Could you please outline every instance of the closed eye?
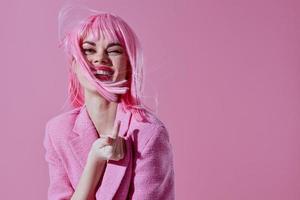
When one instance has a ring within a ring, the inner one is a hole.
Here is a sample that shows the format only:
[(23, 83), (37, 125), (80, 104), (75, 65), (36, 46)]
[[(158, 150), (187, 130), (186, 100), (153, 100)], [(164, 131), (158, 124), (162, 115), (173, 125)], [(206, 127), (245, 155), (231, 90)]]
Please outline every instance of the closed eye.
[(89, 55), (94, 53), (97, 52), (93, 49), (91, 48), (83, 48), (82, 50), (85, 55)]
[(122, 51), (118, 50), (111, 50), (106, 52), (109, 54), (122, 54)]
[[(109, 49), (105, 51), (107, 55), (108, 54), (113, 56), (120, 55), (124, 52), (120, 49)], [(97, 50), (93, 48), (84, 47), (83, 46), (82, 51), (85, 55), (91, 55), (97, 52)]]

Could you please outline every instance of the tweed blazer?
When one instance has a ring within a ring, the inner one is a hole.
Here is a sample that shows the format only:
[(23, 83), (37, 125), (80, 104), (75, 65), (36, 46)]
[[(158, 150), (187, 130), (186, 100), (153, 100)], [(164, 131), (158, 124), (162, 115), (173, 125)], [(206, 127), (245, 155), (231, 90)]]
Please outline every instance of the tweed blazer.
[[(172, 144), (171, 146), (168, 132), (163, 123), (154, 115), (148, 112), (149, 118), (149, 122), (141, 122), (136, 120), (133, 114), (129, 111), (124, 109), (121, 103), (118, 103), (115, 123), (119, 120), (121, 120), (119, 135), (125, 139), (126, 152), (124, 158), (118, 161), (108, 160), (103, 176), (101, 185), (97, 189), (95, 196), (96, 200), (124, 200), (128, 199), (139, 200), (171, 200), (175, 199), (174, 174)], [(90, 118), (85, 105), (83, 106), (61, 114), (50, 119), (46, 124), (45, 135), (43, 143), (45, 150), (45, 159), (48, 165), (50, 182), (48, 189), (48, 200), (65, 200), (70, 199), (78, 183), (86, 163), (88, 154), (92, 144), (99, 137), (94, 125)]]

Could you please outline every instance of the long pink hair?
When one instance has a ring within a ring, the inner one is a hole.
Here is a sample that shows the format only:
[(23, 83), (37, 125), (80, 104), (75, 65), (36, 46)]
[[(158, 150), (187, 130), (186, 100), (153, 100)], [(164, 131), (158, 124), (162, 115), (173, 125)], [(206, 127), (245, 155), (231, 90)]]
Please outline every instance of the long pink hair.
[[(141, 100), (143, 85), (143, 69), (142, 54), (139, 40), (134, 32), (126, 22), (116, 15), (109, 13), (97, 13), (89, 16), (78, 23), (71, 31), (67, 32), (61, 40), (60, 45), (65, 51), (69, 65), (68, 70), (69, 77), (68, 98), (71, 106), (75, 108), (83, 106), (84, 102), (84, 94), (83, 89), (79, 82), (75, 73), (73, 63), (74, 59), (79, 63), (82, 68), (85, 75), (88, 79), (107, 100), (112, 101), (117, 101), (117, 94), (121, 95), (121, 101), (123, 108), (128, 110), (133, 113), (137, 120), (142, 121), (147, 121), (147, 111), (151, 110), (144, 105), (143, 105)], [(101, 34), (101, 33), (111, 40), (119, 42), (125, 48), (130, 64), (130, 69), (128, 69), (128, 82), (125, 84), (116, 84), (111, 87), (109, 85), (101, 84), (93, 76), (88, 64), (82, 53), (81, 46), (83, 40), (87, 35), (92, 34), (95, 39), (99, 39)]]

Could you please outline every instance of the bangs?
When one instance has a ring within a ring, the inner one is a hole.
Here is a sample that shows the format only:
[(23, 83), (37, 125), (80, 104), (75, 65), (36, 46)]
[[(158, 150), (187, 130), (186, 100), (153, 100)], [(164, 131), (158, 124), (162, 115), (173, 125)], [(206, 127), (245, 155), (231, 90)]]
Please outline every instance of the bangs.
[(95, 16), (90, 16), (87, 21), (90, 23), (84, 24), (83, 25), (81, 31), (78, 32), (81, 43), (88, 35), (93, 41), (100, 40), (102, 35), (104, 37), (111, 42), (117, 42), (124, 46), (124, 41), (121, 34), (119, 27), (116, 23), (116, 19), (112, 19), (113, 16), (105, 15), (93, 15)]
[[(60, 47), (63, 47), (68, 58), (69, 64), (69, 87), (68, 96), (73, 107), (78, 107), (84, 105), (84, 91), (74, 72), (75, 69), (73, 64), (75, 60), (82, 69), (89, 82), (95, 86), (99, 94), (100, 94), (109, 101), (118, 101), (120, 95), (123, 108), (131, 111), (136, 116), (138, 121), (147, 121), (146, 106), (142, 103), (143, 77), (143, 61), (142, 50), (137, 36), (128, 24), (118, 16), (107, 13), (98, 13), (77, 21), (76, 25), (62, 36)], [(128, 57), (129, 64), (128, 81), (128, 85), (124, 86), (121, 82), (114, 83), (115, 85), (108, 85), (97, 82), (96, 78), (93, 76), (90, 68), (90, 64), (86, 59), (82, 51), (82, 43), (87, 37), (91, 40), (96, 41), (101, 40), (103, 36), (109, 43), (119, 43), (124, 49)]]

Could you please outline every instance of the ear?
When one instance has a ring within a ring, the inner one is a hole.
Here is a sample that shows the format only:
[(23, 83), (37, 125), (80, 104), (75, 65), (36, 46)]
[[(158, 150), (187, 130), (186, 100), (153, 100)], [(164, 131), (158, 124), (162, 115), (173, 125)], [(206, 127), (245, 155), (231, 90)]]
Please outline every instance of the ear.
[(72, 56), (72, 61), (71, 66), (72, 64), (72, 69), (73, 69), (75, 74), (77, 74), (78, 67), (75, 57)]

